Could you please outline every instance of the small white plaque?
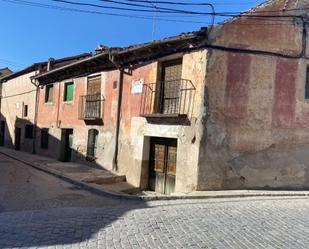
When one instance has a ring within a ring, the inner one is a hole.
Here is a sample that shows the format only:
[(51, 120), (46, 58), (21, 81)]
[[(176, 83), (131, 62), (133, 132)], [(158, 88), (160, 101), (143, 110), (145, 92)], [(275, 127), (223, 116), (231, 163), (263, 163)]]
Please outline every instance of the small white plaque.
[(132, 80), (131, 85), (131, 94), (133, 94), (142, 93), (144, 81), (144, 79), (140, 79), (136, 80)]

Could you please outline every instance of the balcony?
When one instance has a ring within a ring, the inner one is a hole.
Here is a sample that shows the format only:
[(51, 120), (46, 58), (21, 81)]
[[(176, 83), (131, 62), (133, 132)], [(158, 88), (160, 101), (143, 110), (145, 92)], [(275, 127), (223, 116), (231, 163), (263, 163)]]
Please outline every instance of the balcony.
[(142, 100), (140, 115), (147, 118), (158, 117), (179, 117), (186, 118), (191, 113), (192, 109), (196, 88), (190, 80), (182, 79), (177, 80), (163, 81), (160, 82), (147, 84), (143, 85)]
[(91, 95), (88, 95), (80, 96), (79, 105), (79, 119), (82, 120), (99, 120), (103, 118), (103, 107), (104, 99), (102, 95), (100, 94), (95, 94)]

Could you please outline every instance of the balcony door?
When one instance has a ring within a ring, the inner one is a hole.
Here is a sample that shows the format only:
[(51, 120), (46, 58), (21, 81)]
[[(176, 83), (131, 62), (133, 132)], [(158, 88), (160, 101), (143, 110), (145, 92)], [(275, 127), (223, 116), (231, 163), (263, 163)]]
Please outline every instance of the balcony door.
[(161, 112), (165, 114), (176, 114), (179, 112), (180, 92), (181, 85), (182, 69), (182, 59), (177, 59), (179, 60), (175, 60), (162, 63), (162, 74), (161, 81), (162, 79), (161, 88)]
[(89, 118), (96, 117), (100, 116), (100, 112), (101, 104), (100, 100), (101, 98), (101, 76), (99, 75), (100, 76), (88, 77), (87, 90), (85, 110), (85, 118)]

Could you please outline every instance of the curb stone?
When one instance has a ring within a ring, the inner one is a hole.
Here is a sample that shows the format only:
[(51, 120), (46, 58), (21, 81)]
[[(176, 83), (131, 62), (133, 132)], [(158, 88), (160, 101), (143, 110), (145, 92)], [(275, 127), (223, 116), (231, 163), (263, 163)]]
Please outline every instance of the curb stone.
[(238, 198), (261, 197), (308, 197), (309, 193), (300, 192), (286, 193), (276, 193), (275, 191), (272, 193), (267, 192), (265, 193), (241, 193), (229, 194), (207, 195), (192, 195), (188, 194), (184, 195), (160, 195), (152, 196), (134, 195), (130, 195), (123, 193), (118, 193), (100, 189), (93, 186), (89, 184), (75, 179), (67, 176), (57, 171), (52, 169), (48, 169), (38, 164), (28, 162), (28, 161), (21, 159), (0, 150), (0, 154), (4, 154), (3, 155), (18, 161), (29, 166), (38, 170), (46, 173), (78, 187), (86, 191), (90, 192), (99, 196), (111, 198), (120, 200), (143, 201), (149, 201), (172, 200), (187, 200), (210, 199)]

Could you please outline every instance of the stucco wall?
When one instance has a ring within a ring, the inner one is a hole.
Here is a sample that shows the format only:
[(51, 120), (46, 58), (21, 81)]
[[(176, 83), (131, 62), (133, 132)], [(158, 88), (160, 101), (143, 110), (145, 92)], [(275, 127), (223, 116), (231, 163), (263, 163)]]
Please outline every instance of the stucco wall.
[[(120, 156), (119, 160), (120, 170), (126, 174), (128, 181), (137, 186), (145, 186), (148, 180), (149, 154), (149, 147), (150, 137), (177, 138), (177, 158), (176, 181), (175, 192), (189, 192), (197, 189), (198, 157), (199, 159), (199, 146), (203, 131), (202, 124), (204, 113), (204, 87), (206, 67), (206, 50), (183, 54), (182, 79), (191, 80), (196, 89), (191, 110), (188, 117), (190, 123), (185, 125), (181, 124), (166, 124), (158, 122), (152, 123), (139, 116), (141, 96), (130, 96), (129, 88), (127, 85), (124, 95), (129, 97), (123, 100), (133, 101), (134, 104), (124, 101), (124, 106), (121, 130), (121, 135)], [(140, 69), (140, 72), (127, 79), (125, 84), (129, 85), (132, 79), (144, 78), (146, 83), (151, 83), (156, 82), (158, 64), (154, 63), (147, 69)], [(131, 109), (130, 116), (127, 110)]]
[[(6, 122), (5, 135), (5, 146), (13, 148), (14, 147), (15, 133), (15, 127), (21, 128), (21, 150), (32, 152), (33, 144), (33, 140), (31, 139), (25, 138), (25, 125), (34, 123), (35, 110), (36, 88), (30, 81), (30, 77), (36, 73), (34, 72), (17, 77), (2, 84), (1, 112), (1, 120), (4, 120)], [(23, 114), (24, 105), (28, 105), (28, 113), (27, 117), (24, 117)]]
[[(266, 25), (265, 21), (261, 21), (251, 29), (250, 21), (244, 18), (243, 20), (224, 24), (215, 31), (216, 37), (211, 41), (226, 48), (235, 47), (242, 49), (238, 52), (216, 49), (210, 49), (209, 53), (206, 84), (208, 89), (208, 116), (205, 128), (205, 138), (201, 147), (198, 188), (205, 189), (276, 188), (289, 189), (300, 189), (309, 188), (308, 161), (309, 134), (308, 123), (309, 102), (305, 98), (306, 71), (308, 62), (301, 54), (303, 48), (302, 39), (303, 41), (302, 25), (296, 21), (289, 24)], [(292, 55), (297, 58), (286, 58), (274, 55), (266, 52), (274, 52), (286, 55)], [(277, 9), (282, 7), (282, 1), (265, 8)], [(245, 52), (249, 49), (267, 53)]]
[[(201, 125), (203, 108), (204, 84), (206, 65), (206, 51), (199, 51), (177, 56), (183, 58), (183, 72), (182, 78), (191, 80), (196, 88), (195, 95), (189, 117), (190, 125), (169, 125), (160, 123), (152, 124), (148, 123), (146, 119), (140, 116), (142, 93), (131, 93), (131, 81), (143, 79), (144, 84), (157, 82), (159, 62), (154, 62), (142, 65), (132, 71), (132, 75), (124, 75), (120, 131), (120, 139), (118, 163), (118, 172), (126, 174), (128, 182), (135, 186), (146, 187), (148, 180), (148, 173), (149, 147), (150, 137), (159, 137), (176, 138), (178, 142), (176, 192), (188, 192), (197, 188), (197, 172), (199, 143), (201, 138)], [(79, 96), (86, 93), (86, 77), (74, 79), (74, 100), (70, 103), (63, 103), (63, 82), (54, 84), (54, 103), (44, 103), (45, 89), (40, 90), (38, 129), (49, 128), (51, 136), (49, 149), (40, 149), (40, 131), (38, 137), (37, 149), (38, 153), (59, 158), (61, 149), (61, 128), (74, 128), (73, 139), (74, 161), (84, 161), (87, 147), (87, 138), (88, 130), (94, 128), (99, 130), (97, 158), (94, 165), (112, 170), (115, 144), (115, 131), (117, 108), (118, 88), (113, 88), (114, 82), (118, 82), (119, 76), (119, 70), (101, 73), (102, 92), (105, 98), (104, 105), (103, 123), (99, 125), (89, 125), (82, 120), (78, 120), (78, 104)]]

